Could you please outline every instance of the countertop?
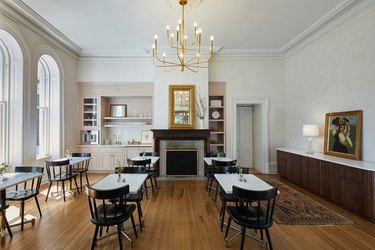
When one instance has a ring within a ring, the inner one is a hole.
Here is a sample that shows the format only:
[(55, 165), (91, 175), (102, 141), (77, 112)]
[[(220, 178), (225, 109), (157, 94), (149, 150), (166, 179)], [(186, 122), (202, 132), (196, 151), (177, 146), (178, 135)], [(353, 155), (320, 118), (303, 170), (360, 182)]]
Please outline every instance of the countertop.
[(77, 145), (77, 147), (110, 147), (108, 148), (113, 147), (153, 147), (153, 145), (151, 144), (110, 144), (106, 145), (102, 144), (89, 144), (85, 145)]
[(306, 151), (298, 149), (290, 148), (276, 148), (276, 150), (287, 152), (299, 155), (316, 159), (334, 163), (343, 165), (360, 169), (375, 172), (375, 163), (371, 162), (362, 161), (358, 160), (354, 160), (338, 157), (327, 155), (320, 153), (316, 153), (310, 154), (306, 153)]

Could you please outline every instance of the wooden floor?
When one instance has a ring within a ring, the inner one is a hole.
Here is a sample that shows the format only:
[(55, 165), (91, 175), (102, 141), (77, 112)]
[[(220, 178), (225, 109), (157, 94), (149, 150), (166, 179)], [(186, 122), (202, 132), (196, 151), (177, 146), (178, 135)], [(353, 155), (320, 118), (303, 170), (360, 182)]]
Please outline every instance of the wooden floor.
[[(224, 233), (220, 232), (218, 219), (221, 202), (213, 200), (213, 192), (208, 196), (205, 190), (205, 181), (199, 180), (166, 180), (158, 182), (158, 190), (142, 202), (142, 207), (145, 219), (145, 227), (143, 232), (139, 232), (137, 240), (129, 230), (130, 237), (135, 240), (135, 249), (235, 249), (239, 249), (239, 238), (236, 239), (226, 248), (224, 244)], [(7, 237), (2, 249), (89, 249), (94, 231), (94, 226), (90, 221), (86, 194), (68, 197), (65, 203), (60, 199), (51, 198), (45, 203), (45, 194), (40, 194), (39, 199), (41, 206), (43, 217), (39, 218), (34, 200), (27, 202), (26, 207), (26, 213), (37, 217), (35, 225), (27, 224), (23, 232), (20, 231), (20, 227), (12, 227), (14, 238)], [(375, 249), (375, 225), (368, 222), (348, 212), (301, 189), (287, 183), (289, 185), (318, 201), (324, 205), (356, 222), (352, 225), (328, 226), (314, 226), (280, 225), (275, 223), (270, 230), (274, 249)], [(116, 235), (98, 242), (96, 249), (118, 249), (118, 240)], [(265, 249), (263, 245), (250, 238), (245, 239), (245, 249)], [(95, 182), (104, 176), (103, 174), (90, 174), (91, 183)], [(131, 249), (125, 238), (123, 241), (125, 249)], [(263, 178), (278, 178), (274, 176), (259, 176)]]

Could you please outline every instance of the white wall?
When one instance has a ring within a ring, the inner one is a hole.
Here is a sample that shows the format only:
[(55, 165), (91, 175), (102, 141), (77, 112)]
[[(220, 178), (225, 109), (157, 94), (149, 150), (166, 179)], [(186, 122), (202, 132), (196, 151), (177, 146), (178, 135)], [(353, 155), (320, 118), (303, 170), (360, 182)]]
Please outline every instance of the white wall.
[[(50, 136), (60, 136), (60, 149), (62, 154), (66, 145), (75, 145), (76, 141), (76, 128), (70, 124), (75, 124), (78, 116), (76, 108), (78, 104), (78, 90), (76, 82), (76, 77), (77, 62), (75, 54), (68, 50), (54, 39), (47, 35), (40, 29), (20, 15), (3, 2), (0, 2), (0, 28), (11, 34), (17, 41), (20, 45), (24, 57), (23, 94), (23, 113), (21, 108), (19, 109), (23, 115), (23, 119), (16, 122), (22, 124), (22, 140), (18, 142), (16, 153), (22, 157), (10, 159), (11, 165), (20, 164), (35, 164), (36, 160), (36, 92), (37, 66), (37, 61), (42, 54), (49, 54), (55, 59), (59, 67), (63, 96), (69, 100), (62, 100), (63, 109), (70, 112), (65, 118), (61, 125), (63, 132), (59, 135), (54, 134)], [(22, 93), (20, 89), (18, 94)]]
[(369, 8), (359, 13), (340, 25), (334, 28), (311, 44), (307, 46), (288, 58), (285, 65), (286, 99), (285, 113), (286, 129), (286, 146), (305, 149), (308, 139), (302, 136), (302, 125), (312, 123), (319, 124), (321, 135), (314, 142), (314, 150), (322, 152), (323, 148), (323, 137), (325, 114), (331, 112), (357, 110), (363, 110), (362, 149), (362, 160), (375, 162), (375, 133), (373, 127), (375, 123), (375, 102), (374, 98), (375, 88), (375, 6), (373, 5)]
[[(270, 58), (262, 59), (251, 58), (246, 60), (232, 60), (226, 59), (220, 60), (216, 60), (210, 69), (209, 81), (215, 81), (226, 82), (226, 141), (227, 143), (226, 152), (232, 152), (232, 146), (230, 143), (234, 134), (232, 134), (232, 123), (233, 117), (231, 104), (234, 99), (260, 99), (267, 98), (269, 102), (269, 157), (270, 165), (274, 165), (276, 161), (276, 156), (275, 147), (284, 146), (285, 142), (284, 129), (285, 131), (284, 122), (285, 97), (284, 94), (284, 64), (283, 60)], [(255, 161), (260, 158), (255, 155)]]

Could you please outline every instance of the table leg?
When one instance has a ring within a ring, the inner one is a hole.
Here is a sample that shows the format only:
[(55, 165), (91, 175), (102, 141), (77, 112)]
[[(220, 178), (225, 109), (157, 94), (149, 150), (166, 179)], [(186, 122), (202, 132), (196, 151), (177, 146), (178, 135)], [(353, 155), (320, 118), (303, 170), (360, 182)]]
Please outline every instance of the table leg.
[[(5, 242), (5, 221), (1, 215), (0, 213), (0, 238), (1, 236), (0, 242), (1, 240), (0, 244), (3, 245)], [(0, 190), (0, 202), (1, 206), (5, 206), (6, 205), (5, 200), (6, 202), (6, 190), (4, 189), (2, 190)]]

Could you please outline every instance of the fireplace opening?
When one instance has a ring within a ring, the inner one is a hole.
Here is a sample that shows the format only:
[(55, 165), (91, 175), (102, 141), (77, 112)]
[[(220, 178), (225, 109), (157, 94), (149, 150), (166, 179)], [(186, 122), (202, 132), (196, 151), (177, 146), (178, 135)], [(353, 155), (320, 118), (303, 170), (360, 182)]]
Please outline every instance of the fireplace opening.
[(198, 149), (166, 149), (166, 175), (173, 176), (198, 176)]

